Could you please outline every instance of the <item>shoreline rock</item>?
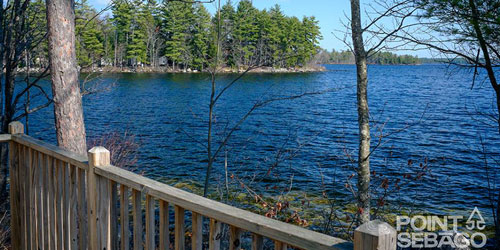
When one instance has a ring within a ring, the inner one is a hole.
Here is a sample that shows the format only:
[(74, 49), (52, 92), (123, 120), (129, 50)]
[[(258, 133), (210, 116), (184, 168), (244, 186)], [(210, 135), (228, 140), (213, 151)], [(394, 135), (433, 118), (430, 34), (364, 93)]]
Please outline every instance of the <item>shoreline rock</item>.
[[(126, 67), (121, 68), (119, 67), (97, 67), (93, 69), (82, 69), (81, 73), (185, 73), (189, 74), (194, 73), (207, 73), (207, 70), (201, 71), (194, 69), (178, 69), (174, 70), (169, 67), (139, 67), (134, 68)], [(327, 71), (325, 67), (320, 65), (315, 65), (315, 66), (284, 68), (262, 67), (250, 70), (248, 73), (306, 73), (323, 72)], [(242, 73), (248, 68), (242, 68), (238, 69), (234, 68), (225, 67), (220, 69), (218, 73), (226, 74), (229, 73)]]

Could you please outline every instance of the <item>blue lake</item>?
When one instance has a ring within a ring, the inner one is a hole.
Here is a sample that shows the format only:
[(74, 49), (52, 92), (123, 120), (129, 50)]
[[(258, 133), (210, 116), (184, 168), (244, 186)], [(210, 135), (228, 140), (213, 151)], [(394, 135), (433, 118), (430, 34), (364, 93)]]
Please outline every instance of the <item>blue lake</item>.
[[(373, 126), (372, 145), (378, 144), (380, 132), (392, 135), (381, 140), (381, 144), (372, 154), (372, 169), (391, 178), (397, 178), (403, 173), (415, 173), (419, 163), (427, 164), (431, 172), (420, 179), (403, 186), (398, 199), (436, 213), (443, 213), (448, 210), (472, 210), (475, 205), (488, 214), (487, 185), (481, 141), (486, 149), (490, 167), (499, 169), (493, 160), (499, 158), (500, 145), (498, 130), (493, 123), (477, 113), (495, 112), (494, 93), (489, 84), (480, 77), (471, 91), (472, 73), (447, 67), (443, 65), (389, 66), (369, 65), (369, 100)], [(256, 102), (272, 98), (296, 95), (311, 92), (325, 92), (317, 95), (308, 95), (298, 99), (275, 102), (256, 110), (235, 132), (215, 164), (212, 185), (214, 189), (224, 181), (224, 156), (227, 151), (228, 171), (259, 191), (273, 193), (274, 186), (292, 186), (293, 191), (321, 195), (322, 185), (330, 197), (336, 197), (341, 203), (354, 200), (345, 184), (355, 165), (349, 158), (356, 159), (357, 131), (355, 67), (351, 65), (327, 65), (328, 72), (296, 74), (249, 74), (227, 91), (215, 107), (216, 123), (214, 139), (216, 146), (224, 135)], [(202, 182), (205, 175), (207, 126), (210, 86), (210, 76), (205, 74), (109, 74), (102, 77), (104, 85), (113, 84), (112, 89), (84, 97), (84, 109), (88, 137), (96, 137), (110, 131), (129, 132), (135, 135), (140, 145), (136, 171), (161, 181), (168, 180)], [(30, 135), (45, 140), (55, 142), (52, 107), (30, 116)], [(216, 82), (219, 89), (233, 79), (237, 75), (221, 75)], [(490, 174), (492, 181), (500, 181), (499, 175)], [(415, 162), (409, 167), (408, 160)]]

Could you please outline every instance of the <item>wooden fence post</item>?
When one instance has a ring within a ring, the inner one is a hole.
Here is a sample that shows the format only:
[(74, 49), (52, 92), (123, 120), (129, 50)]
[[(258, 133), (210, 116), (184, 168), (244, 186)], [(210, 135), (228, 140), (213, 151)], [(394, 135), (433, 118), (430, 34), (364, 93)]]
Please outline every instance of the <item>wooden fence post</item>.
[[(10, 184), (11, 228), (11, 237), (12, 249), (21, 249), (23, 235), (21, 235), (21, 231), (23, 230), (22, 225), (20, 206), (21, 204), (20, 194), (19, 190), (20, 186), (19, 178), (23, 178), (23, 181), (27, 177), (23, 176), (19, 176), (19, 153), (15, 142), (11, 141), (9, 143), (9, 162)], [(15, 121), (8, 124), (8, 131), (11, 135), (18, 134), (24, 134), (24, 127), (22, 123), (18, 121)]]
[[(87, 176), (88, 212), (89, 220), (88, 235), (89, 243), (88, 245), (90, 250), (98, 250), (102, 246), (106, 246), (106, 250), (108, 245), (106, 234), (108, 233), (98, 231), (98, 225), (104, 223), (103, 218), (98, 218), (98, 205), (104, 206), (106, 204), (97, 204), (98, 199), (101, 191), (97, 187), (98, 177), (95, 173), (95, 167), (101, 166), (105, 166), (110, 165), (110, 152), (106, 148), (98, 146), (100, 147), (94, 147), (88, 151), (88, 164), (89, 168), (87, 172)], [(103, 230), (102, 226), (100, 230)]]
[(360, 226), (355, 230), (354, 235), (354, 250), (396, 250), (397, 236), (397, 231), (388, 224), (379, 220), (375, 220), (364, 224)]

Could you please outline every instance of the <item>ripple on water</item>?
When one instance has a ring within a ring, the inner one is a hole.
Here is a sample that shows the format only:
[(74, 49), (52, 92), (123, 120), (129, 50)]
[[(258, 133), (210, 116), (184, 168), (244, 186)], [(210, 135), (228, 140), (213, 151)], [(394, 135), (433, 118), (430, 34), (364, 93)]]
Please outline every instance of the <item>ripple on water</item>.
[[(275, 102), (257, 110), (235, 131), (226, 148), (230, 171), (243, 176), (257, 175), (261, 184), (271, 184), (294, 175), (293, 190), (319, 193), (322, 175), (331, 195), (343, 194), (340, 199), (351, 199), (342, 182), (353, 172), (345, 153), (350, 153), (355, 160), (358, 143), (355, 88), (355, 67), (351, 65), (331, 65), (328, 72), (313, 74), (249, 74), (227, 91), (217, 104), (214, 142), (217, 146), (228, 129), (233, 127), (257, 101), (272, 97), (292, 95), (340, 87), (346, 87), (339, 91), (304, 97), (290, 101)], [(471, 91), (468, 73), (460, 71), (445, 76), (446, 67), (433, 65), (411, 66), (379, 66), (369, 65), (369, 99), (372, 118), (388, 132), (404, 127), (410, 123), (415, 125), (384, 140), (383, 144), (373, 153), (371, 161), (374, 169), (394, 176), (408, 170), (407, 163), (410, 158), (417, 164), (428, 159), (433, 178), (422, 179), (403, 195), (408, 202), (416, 203), (428, 210), (451, 209), (469, 209), (472, 204), (487, 208), (483, 162), (481, 158), (480, 135), (491, 157), (499, 157), (500, 147), (496, 129), (477, 121), (474, 110), (491, 111), (491, 93), (487, 86), (480, 86)], [(138, 171), (154, 178), (187, 179), (197, 182), (203, 181), (207, 157), (202, 144), (206, 142), (207, 116), (210, 84), (206, 74), (112, 74), (104, 76), (104, 81), (117, 83), (112, 90), (84, 97), (85, 120), (89, 136), (97, 136), (108, 131), (129, 131), (137, 136), (141, 146), (138, 156)], [(52, 110), (47, 109), (30, 116), (32, 136), (55, 143)], [(279, 175), (265, 175), (277, 157), (286, 158), (272, 171)], [(223, 158), (215, 163), (214, 172), (223, 173)], [(219, 86), (229, 82), (235, 75), (226, 75), (219, 78)], [(377, 127), (373, 123), (373, 142), (377, 143)]]

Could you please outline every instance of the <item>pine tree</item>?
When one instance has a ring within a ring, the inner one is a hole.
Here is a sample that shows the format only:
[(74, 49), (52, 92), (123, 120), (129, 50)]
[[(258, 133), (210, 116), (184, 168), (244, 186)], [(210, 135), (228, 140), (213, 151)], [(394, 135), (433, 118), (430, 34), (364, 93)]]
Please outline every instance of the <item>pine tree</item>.
[[(221, 52), (222, 61), (228, 66), (232, 67), (236, 65), (235, 58), (235, 48), (236, 46), (234, 36), (235, 18), (236, 12), (233, 6), (231, 1), (229, 0), (222, 7), (220, 11), (221, 20), (220, 23), (220, 34)], [(214, 28), (212, 29), (215, 35), (215, 33), (219, 27), (217, 12), (213, 19), (213, 24)]]
[(104, 62), (104, 66), (106, 66), (110, 65), (114, 63), (114, 54), (113, 52), (115, 36), (115, 28), (113, 25), (111, 17), (110, 18), (109, 14), (103, 17), (101, 21), (100, 19), (99, 31), (101, 34), (103, 46), (103, 55), (102, 57)]
[(272, 22), (271, 31), (270, 30), (271, 37), (270, 39), (271, 59), (273, 63), (273, 66), (283, 67), (283, 62), (282, 60), (285, 52), (286, 44), (285, 42), (287, 34), (283, 27), (285, 27), (285, 17), (281, 10), (279, 5), (275, 5), (274, 7), (270, 9), (269, 14), (271, 18)]
[(75, 11), (76, 49), (76, 53), (78, 62), (81, 67), (92, 66), (98, 62), (104, 51), (101, 39), (101, 33), (98, 26), (95, 10), (89, 6), (86, 0), (83, 0), (75, 5)]
[(192, 32), (192, 40), (191, 44), (192, 50), (191, 54), (193, 55), (192, 66), (197, 69), (203, 70), (205, 65), (208, 63), (209, 54), (210, 38), (210, 30), (211, 26), (210, 19), (210, 15), (203, 5), (197, 4), (195, 6), (195, 10), (194, 17), (195, 15), (195, 20)]
[(301, 23), (299, 19), (295, 17), (291, 17), (286, 19), (285, 26), (286, 34), (285, 38), (283, 42), (283, 53), (284, 65), (287, 67), (292, 67), (298, 64), (298, 58), (300, 54), (301, 50), (301, 43), (302, 39), (301, 35)]
[(256, 48), (258, 40), (259, 28), (256, 20), (257, 20), (258, 11), (252, 4), (249, 0), (241, 0), (238, 5), (235, 17), (234, 32), (234, 37), (236, 44), (237, 66), (244, 65), (251, 65), (255, 63), (254, 58)]
[(191, 50), (189, 47), (190, 31), (193, 25), (194, 17), (192, 4), (175, 1), (165, 1), (163, 8), (163, 17), (164, 21), (162, 29), (164, 34), (166, 34), (165, 51), (165, 56), (167, 56), (172, 63), (172, 66), (175, 70), (176, 64), (183, 64), (186, 68), (192, 59)]
[(313, 15), (312, 17), (304, 17), (302, 20), (302, 27), (301, 31), (303, 36), (301, 36), (303, 40), (300, 41), (301, 47), (300, 52), (300, 56), (298, 60), (298, 63), (303, 66), (312, 59), (312, 57), (318, 53), (319, 49), (317, 45), (320, 39), (322, 39), (320, 30), (318, 24), (318, 22)]
[(147, 22), (152, 20), (151, 12), (150, 12), (148, 7), (140, 0), (136, 0), (134, 3), (135, 9), (138, 10), (133, 17), (131, 24), (131, 28), (132, 32), (130, 41), (127, 45), (127, 51), (126, 55), (127, 59), (131, 59), (132, 66), (136, 66), (140, 64), (147, 63), (147, 48), (146, 44), (147, 40), (146, 31)]
[[(306, 65), (319, 50), (318, 42), (321, 37), (317, 20), (313, 17), (305, 17), (301, 20), (284, 15), (279, 6), (275, 5), (269, 11), (256, 9), (250, 0), (241, 0), (235, 9), (231, 0), (227, 1), (220, 10), (220, 23), (218, 12), (212, 18), (203, 4), (164, 0), (160, 5), (154, 0), (114, 0), (112, 7), (112, 17), (108, 16), (100, 17), (95, 9), (90, 6), (86, 0), (80, 0), (76, 4), (75, 12), (76, 36), (76, 52), (79, 65), (83, 67), (96, 64), (108, 65), (112, 62), (114, 66), (134, 66), (147, 64), (154, 67), (159, 65), (159, 55), (164, 55), (173, 68), (187, 69), (191, 68), (204, 70), (215, 54), (214, 41), (219, 34), (220, 64), (231, 67), (242, 67), (254, 65), (266, 65), (276, 67), (292, 67)], [(44, 39), (44, 33), (35, 31), (43, 30), (46, 24), (44, 0), (32, 0), (27, 13), (34, 22), (29, 23), (32, 41), (25, 41), (32, 44), (37, 40), (41, 41), (29, 56), (41, 66), (47, 63), (47, 43)], [(394, 60), (408, 61), (413, 59), (395, 58)]]
[(128, 46), (130, 33), (133, 17), (133, 9), (131, 5), (125, 0), (116, 0), (112, 6), (112, 12), (113, 16), (112, 21), (115, 27), (114, 50), (114, 66), (124, 66), (125, 62), (124, 60), (127, 46)]
[(154, 67), (158, 66), (158, 60), (159, 52), (162, 47), (162, 39), (160, 30), (161, 20), (161, 8), (155, 0), (148, 0), (146, 4), (144, 5), (145, 9), (145, 24), (146, 42), (148, 62)]
[(30, 22), (27, 22), (27, 29), (29, 41), (27, 46), (30, 54), (29, 57), (32, 62), (36, 67), (43, 68), (48, 65), (48, 42), (46, 38), (46, 30), (47, 25), (45, 1), (43, 0), (33, 0), (28, 6), (27, 10), (27, 14), (29, 18)]

